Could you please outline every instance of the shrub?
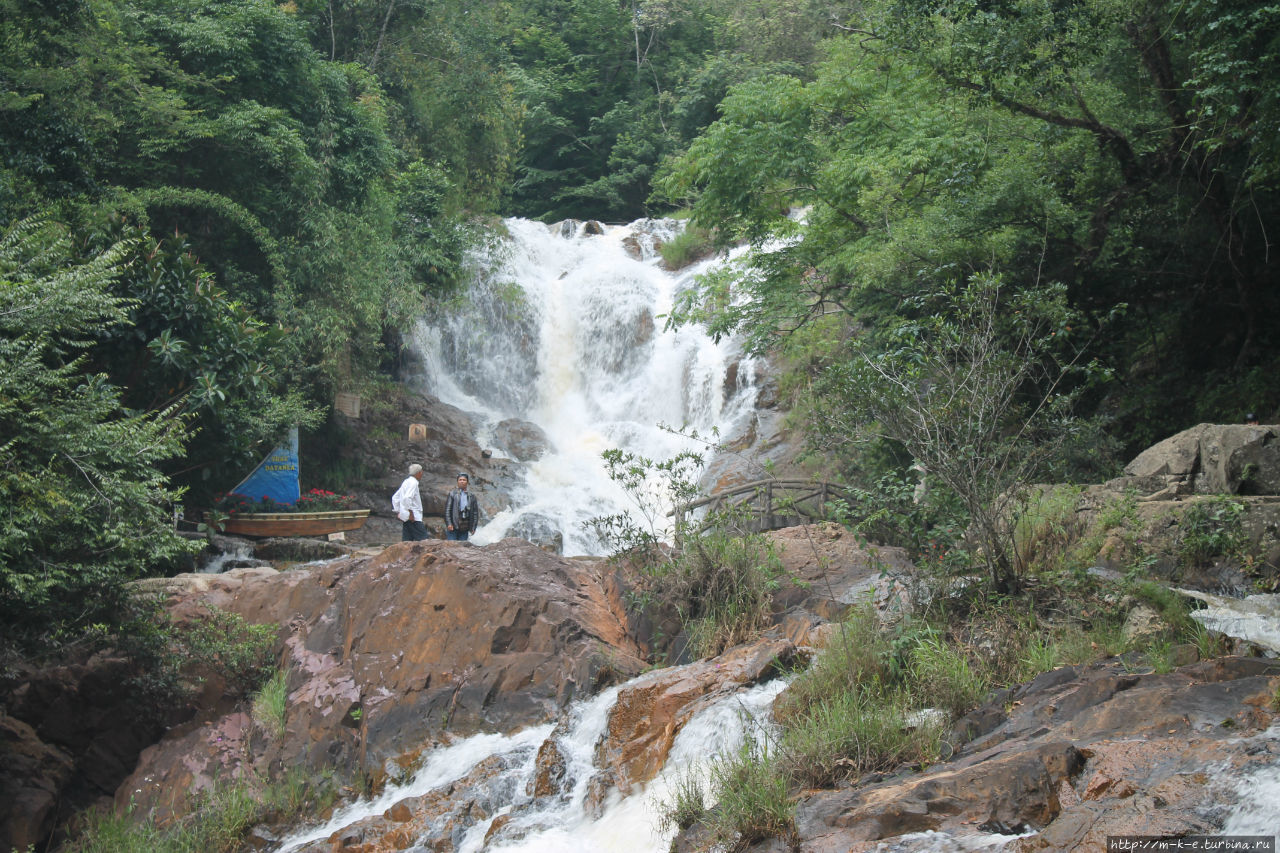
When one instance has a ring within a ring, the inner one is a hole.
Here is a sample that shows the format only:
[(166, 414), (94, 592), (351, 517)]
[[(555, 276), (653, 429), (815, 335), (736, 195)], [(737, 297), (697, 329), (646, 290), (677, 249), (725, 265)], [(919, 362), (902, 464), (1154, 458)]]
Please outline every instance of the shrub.
[(187, 426), (173, 408), (143, 413), (124, 407), (120, 389), (86, 368), (84, 351), (103, 334), (131, 334), (127, 303), (110, 295), (111, 283), (126, 271), (131, 244), (121, 243), (84, 262), (77, 260), (67, 228), (29, 219), (0, 233), (0, 632), (0, 651), (49, 651), (91, 629), (112, 631), (125, 607), (128, 581), (152, 570), (167, 569), (201, 546), (177, 537), (172, 528), (172, 505), (181, 499), (181, 491), (172, 489), (162, 467), (182, 454)]
[(129, 601), (119, 634), (99, 636), (95, 641), (101, 645), (114, 645), (135, 664), (135, 673), (127, 687), (137, 698), (140, 717), (149, 720), (163, 720), (174, 710), (190, 701), (200, 678), (215, 677), (225, 682), (227, 694), (237, 698), (245, 698), (257, 691), (272, 678), (276, 668), (274, 649), (278, 628), (275, 624), (252, 625), (236, 614), (210, 607), (188, 623), (175, 623), (156, 598), (136, 597)]
[(279, 628), (274, 624), (251, 624), (237, 614), (208, 606), (205, 613), (178, 629), (176, 637), (186, 658), (198, 667), (216, 674), (225, 680), (229, 694), (242, 698), (247, 697), (260, 689), (273, 675), (276, 666), (274, 647)]
[(1247, 542), (1243, 526), (1243, 518), (1246, 508), (1243, 500), (1223, 495), (1199, 500), (1191, 504), (1183, 513), (1180, 525), (1182, 534), (1179, 546), (1179, 554), (1185, 566), (1192, 567), (1202, 565), (1217, 557), (1231, 557), (1240, 559)]
[(615, 449), (603, 454), (610, 476), (631, 496), (640, 517), (627, 513), (592, 519), (591, 526), (612, 551), (615, 559), (625, 559), (638, 570), (636, 597), (640, 606), (675, 614), (688, 636), (690, 652), (699, 657), (710, 656), (747, 639), (768, 624), (772, 597), (785, 572), (770, 540), (758, 533), (743, 533), (745, 519), (737, 510), (728, 510), (700, 520), (676, 510), (699, 494), (695, 482), (702, 465), (701, 456), (687, 452), (659, 462)]

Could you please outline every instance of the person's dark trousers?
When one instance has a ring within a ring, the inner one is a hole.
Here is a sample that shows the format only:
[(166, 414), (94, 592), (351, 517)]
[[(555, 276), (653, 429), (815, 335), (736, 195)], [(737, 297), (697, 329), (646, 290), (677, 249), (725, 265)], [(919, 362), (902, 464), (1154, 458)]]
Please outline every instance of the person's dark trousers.
[(422, 541), (430, 538), (429, 534), (422, 521), (418, 520), (402, 522), (402, 541)]
[(450, 541), (468, 541), (469, 532), (464, 530), (453, 530), (451, 531), (446, 531), (446, 539)]

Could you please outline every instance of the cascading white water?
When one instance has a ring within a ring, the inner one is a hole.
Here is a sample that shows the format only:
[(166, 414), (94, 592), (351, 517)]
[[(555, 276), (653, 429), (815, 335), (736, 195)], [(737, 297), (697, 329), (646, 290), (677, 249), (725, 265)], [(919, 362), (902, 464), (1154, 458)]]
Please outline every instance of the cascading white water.
[[(766, 709), (786, 684), (779, 679), (730, 696), (700, 711), (680, 730), (662, 771), (644, 790), (625, 798), (613, 793), (598, 816), (592, 817), (585, 805), (596, 768), (594, 763), (595, 748), (607, 725), (608, 715), (621, 688), (615, 687), (572, 706), (562, 727), (542, 726), (509, 737), (484, 733), (429, 753), (414, 776), (406, 784), (389, 786), (379, 798), (355, 803), (337, 812), (326, 824), (284, 840), (276, 853), (287, 853), (324, 838), (365, 818), (381, 814), (401, 800), (422, 795), (461, 778), (487, 757), (503, 756), (506, 768), (488, 787), (510, 793), (506, 803), (467, 831), (457, 849), (461, 853), (664, 853), (675, 830), (661, 831), (658, 809), (682, 778), (696, 777), (709, 759), (734, 750), (750, 727), (762, 727)], [(536, 753), (543, 740), (553, 737), (565, 761), (565, 796), (535, 801), (527, 791), (537, 771)], [(485, 839), (495, 820), (509, 815), (511, 819), (500, 837)], [(630, 682), (632, 687), (654, 676), (648, 673)]]
[(1202, 609), (1192, 611), (1191, 617), (1212, 631), (1248, 641), (1268, 650), (1273, 654), (1280, 652), (1280, 594), (1259, 594), (1237, 599), (1186, 589), (1176, 589), (1179, 593), (1205, 602), (1206, 606)]
[(481, 259), (482, 276), (467, 293), (467, 304), (439, 322), (422, 321), (414, 339), (424, 363), (426, 389), (445, 402), (481, 416), (480, 443), (494, 447), (494, 425), (511, 417), (534, 423), (546, 433), (553, 449), (530, 465), (526, 481), (514, 496), (514, 507), (491, 517), (472, 539), (481, 544), (538, 530), (560, 530), (565, 555), (599, 554), (602, 546), (584, 525), (590, 518), (619, 512), (628, 505), (627, 496), (607, 476), (601, 452), (618, 447), (659, 461), (685, 449), (702, 450), (697, 443), (663, 428), (691, 428), (705, 435), (713, 429), (726, 430), (752, 410), (754, 370), (731, 341), (714, 342), (698, 328), (665, 331), (663, 319), (679, 290), (708, 265), (700, 264), (675, 275), (661, 269), (652, 249), (654, 238), (668, 239), (678, 233), (679, 222), (646, 220), (627, 226), (605, 226), (600, 234), (588, 234), (575, 222), (553, 227), (525, 220), (506, 220), (509, 239)]

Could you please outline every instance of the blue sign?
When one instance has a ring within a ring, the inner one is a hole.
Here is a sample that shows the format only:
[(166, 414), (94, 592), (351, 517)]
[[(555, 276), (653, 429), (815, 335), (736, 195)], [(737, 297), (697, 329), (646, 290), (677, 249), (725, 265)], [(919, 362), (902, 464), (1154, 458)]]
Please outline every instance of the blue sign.
[(288, 443), (272, 451), (247, 478), (231, 491), (259, 502), (265, 497), (277, 503), (291, 505), (296, 503), (300, 495), (298, 450), (299, 444), (298, 431), (296, 427), (290, 430)]

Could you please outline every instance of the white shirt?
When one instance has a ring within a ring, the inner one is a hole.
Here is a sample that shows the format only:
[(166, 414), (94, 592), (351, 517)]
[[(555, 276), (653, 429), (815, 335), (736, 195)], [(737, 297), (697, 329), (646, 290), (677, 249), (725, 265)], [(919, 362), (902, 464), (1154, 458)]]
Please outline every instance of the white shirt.
[(419, 487), (419, 480), (415, 476), (409, 475), (403, 482), (391, 500), (393, 509), (401, 521), (423, 520), (423, 510)]

